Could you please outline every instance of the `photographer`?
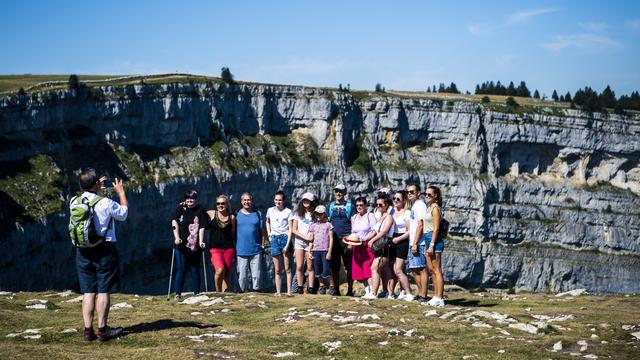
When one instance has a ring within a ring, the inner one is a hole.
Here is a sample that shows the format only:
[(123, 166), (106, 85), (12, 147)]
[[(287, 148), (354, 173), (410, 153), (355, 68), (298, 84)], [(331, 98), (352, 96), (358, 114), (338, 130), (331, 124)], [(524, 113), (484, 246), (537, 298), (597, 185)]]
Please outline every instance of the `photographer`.
[[(70, 229), (73, 241), (76, 246), (76, 265), (81, 293), (83, 293), (82, 309), (84, 324), (84, 340), (91, 341), (97, 339), (102, 342), (118, 337), (122, 334), (123, 328), (110, 328), (107, 324), (110, 302), (110, 293), (118, 291), (120, 278), (118, 264), (118, 253), (115, 245), (116, 239), (115, 225), (113, 220), (124, 221), (128, 215), (128, 205), (122, 181), (116, 178), (112, 186), (119, 199), (119, 204), (108, 198), (98, 195), (105, 187), (106, 177), (98, 178), (95, 170), (91, 168), (86, 168), (79, 174), (79, 183), (83, 193), (70, 201), (71, 214)], [(76, 217), (79, 211), (84, 211), (89, 215), (85, 218), (90, 229), (84, 238), (78, 229), (71, 226), (77, 226)], [(94, 333), (93, 324), (94, 310), (97, 310), (98, 324), (98, 333)]]

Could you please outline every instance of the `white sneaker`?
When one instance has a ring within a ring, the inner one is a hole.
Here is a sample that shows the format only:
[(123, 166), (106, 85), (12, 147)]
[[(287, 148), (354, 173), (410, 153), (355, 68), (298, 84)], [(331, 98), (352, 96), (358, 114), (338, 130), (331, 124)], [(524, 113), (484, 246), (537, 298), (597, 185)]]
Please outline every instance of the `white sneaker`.
[(370, 292), (368, 293), (363, 296), (362, 295), (362, 299), (371, 300), (377, 299), (377, 296)]
[(427, 304), (428, 305), (434, 307), (444, 307), (444, 300), (440, 298), (434, 297), (428, 301)]
[(408, 302), (410, 302), (414, 300), (414, 296), (410, 294), (406, 294), (404, 298), (402, 299)]
[(403, 291), (405, 290), (401, 290), (401, 291), (397, 297), (398, 300), (404, 300), (406, 296), (405, 292)]
[(371, 292), (371, 288), (368, 284), (365, 288), (365, 295), (370, 294)]

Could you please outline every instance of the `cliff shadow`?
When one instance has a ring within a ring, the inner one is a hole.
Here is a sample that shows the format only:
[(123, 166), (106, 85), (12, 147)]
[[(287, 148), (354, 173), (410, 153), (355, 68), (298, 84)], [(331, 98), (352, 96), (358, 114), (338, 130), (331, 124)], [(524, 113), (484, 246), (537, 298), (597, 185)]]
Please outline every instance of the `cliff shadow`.
[(162, 319), (151, 322), (146, 322), (124, 328), (124, 335), (130, 334), (141, 333), (153, 331), (159, 331), (168, 329), (181, 328), (188, 328), (209, 329), (214, 328), (222, 326), (218, 324), (203, 324), (198, 322), (188, 321), (175, 321), (171, 319)]
[(458, 306), (465, 307), (493, 307), (497, 306), (497, 303), (484, 303), (479, 300), (468, 300), (464, 298), (459, 298), (461, 299), (447, 300), (446, 303), (448, 305)]
[(538, 175), (547, 171), (559, 154), (561, 147), (556, 145), (546, 144), (536, 144), (519, 142), (513, 143), (502, 143), (497, 146), (494, 153), (495, 158), (498, 164), (496, 174), (497, 177), (503, 176), (514, 171), (517, 173), (529, 173)]

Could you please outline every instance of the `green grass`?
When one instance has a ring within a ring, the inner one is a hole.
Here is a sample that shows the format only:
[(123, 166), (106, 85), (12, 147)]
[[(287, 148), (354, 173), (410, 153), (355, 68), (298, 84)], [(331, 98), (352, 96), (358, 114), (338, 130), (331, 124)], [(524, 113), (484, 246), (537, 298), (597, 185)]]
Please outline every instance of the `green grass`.
[(33, 219), (43, 219), (50, 215), (56, 214), (62, 212), (64, 203), (61, 190), (63, 180), (61, 171), (50, 156), (46, 155), (39, 155), (29, 160), (29, 168), (28, 170), (0, 180), (0, 190), (4, 192), (16, 202), (20, 206), (24, 209), (24, 214)]
[[(39, 83), (53, 81), (66, 81), (69, 79), (69, 75), (36, 75), (27, 74), (23, 75), (0, 75), (0, 92), (17, 91), (21, 88), (25, 89)], [(119, 77), (119, 75), (77, 75), (81, 81), (88, 80), (101, 80)]]
[[(217, 304), (210, 307), (177, 304), (175, 300), (168, 301), (162, 296), (149, 297), (115, 294), (111, 303), (126, 302), (134, 308), (110, 311), (110, 325), (125, 327), (130, 333), (120, 339), (101, 344), (97, 342), (85, 343), (82, 339), (80, 304), (63, 302), (77, 295), (65, 297), (52, 293), (18, 293), (13, 296), (0, 296), (0, 350), (5, 358), (137, 358), (141, 359), (172, 358), (188, 358), (233, 356), (245, 359), (272, 359), (276, 353), (290, 351), (300, 355), (294, 358), (379, 359), (421, 359), (426, 358), (459, 359), (467, 355), (482, 359), (516, 358), (521, 359), (570, 358), (570, 352), (580, 352), (576, 341), (586, 340), (589, 348), (581, 355), (594, 354), (602, 358), (638, 358), (640, 351), (629, 333), (639, 330), (622, 330), (622, 324), (639, 324), (640, 318), (637, 311), (640, 301), (638, 296), (623, 296), (560, 298), (547, 294), (520, 293), (506, 297), (504, 292), (467, 293), (450, 291), (446, 294), (448, 305), (436, 311), (438, 316), (424, 317), (429, 308), (415, 303), (387, 300), (356, 302), (354, 298), (304, 295), (291, 298), (276, 298), (269, 294), (230, 294), (223, 297), (225, 304)], [(572, 314), (574, 319), (549, 323), (551, 327), (532, 335), (488, 319), (456, 317), (477, 310), (505, 314), (517, 322), (528, 323), (534, 322), (533, 314), (555, 316)], [(51, 309), (33, 310), (24, 308), (29, 299), (44, 299), (55, 305)], [(360, 315), (375, 314), (381, 319), (358, 320), (343, 324), (333, 320), (337, 316)], [(27, 329), (40, 329), (41, 339), (6, 336), (11, 333), (20, 333)], [(207, 334), (235, 334), (231, 339), (202, 336), (202, 342), (195, 342), (186, 337)], [(343, 344), (330, 354), (322, 343), (339, 341)], [(563, 342), (563, 350), (553, 353), (549, 351), (557, 341)], [(379, 328), (355, 327), (357, 323), (378, 324)], [(303, 317), (315, 311), (328, 314), (328, 318), (313, 316)], [(492, 328), (472, 327), (479, 319)], [(450, 310), (458, 313), (446, 319), (439, 318)], [(290, 313), (295, 322), (287, 324), (283, 321)], [(65, 334), (61, 331), (74, 327), (78, 332)], [(416, 329), (412, 336), (403, 336), (406, 330)], [(394, 336), (392, 328), (401, 330), (400, 335)], [(222, 297), (219, 293), (209, 297)]]

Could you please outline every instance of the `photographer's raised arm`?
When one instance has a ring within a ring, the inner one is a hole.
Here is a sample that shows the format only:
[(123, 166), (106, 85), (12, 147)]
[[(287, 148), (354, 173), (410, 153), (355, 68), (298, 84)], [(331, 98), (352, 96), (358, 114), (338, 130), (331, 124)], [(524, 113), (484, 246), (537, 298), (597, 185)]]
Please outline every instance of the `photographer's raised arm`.
[(113, 186), (115, 192), (118, 196), (120, 205), (123, 206), (128, 207), (128, 203), (124, 189), (123, 183), (121, 179), (115, 178)]

